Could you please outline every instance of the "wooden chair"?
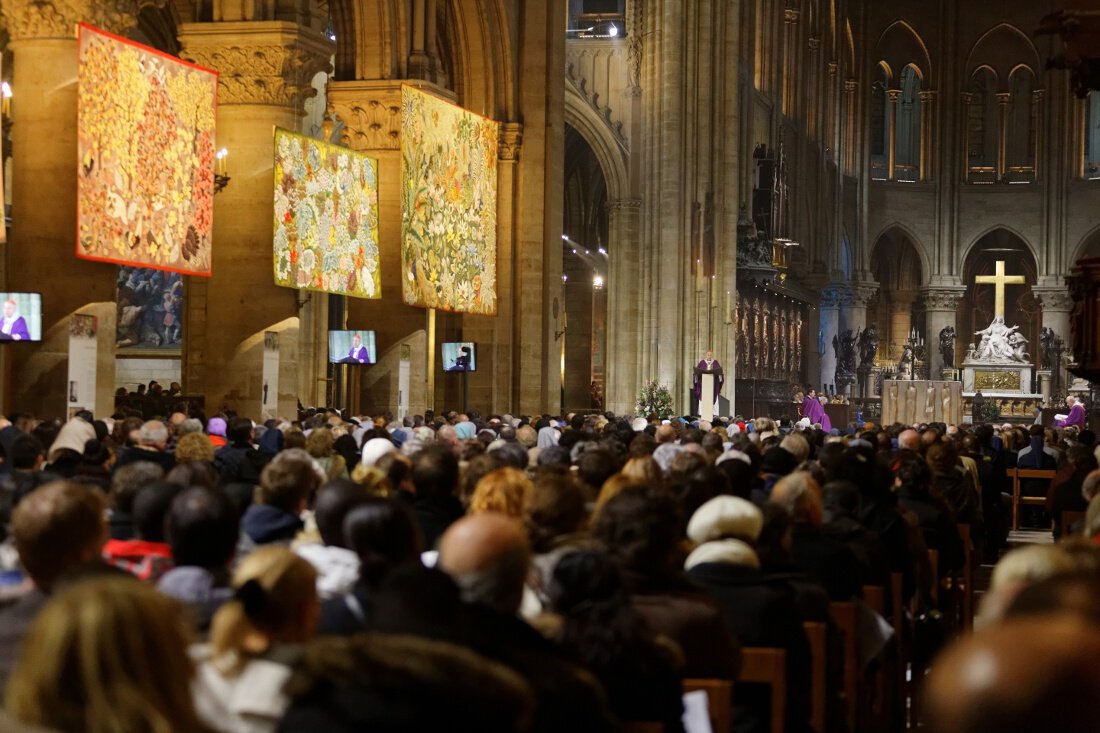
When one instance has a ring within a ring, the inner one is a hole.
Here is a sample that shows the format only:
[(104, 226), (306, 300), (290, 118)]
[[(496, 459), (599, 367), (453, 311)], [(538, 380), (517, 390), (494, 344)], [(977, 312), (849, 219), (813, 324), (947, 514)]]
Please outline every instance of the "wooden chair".
[(886, 609), (885, 605), (886, 589), (882, 586), (876, 586), (866, 585), (862, 587), (863, 599), (867, 606), (873, 610), (881, 616), (886, 617)]
[(1073, 525), (1084, 520), (1087, 512), (1068, 510), (1063, 510), (1060, 515), (1061, 529), (1062, 534), (1058, 541), (1064, 541), (1074, 536), (1069, 533)]
[[(967, 630), (971, 630), (973, 626), (973, 558), (971, 528), (970, 524), (958, 524), (958, 530), (964, 550), (964, 562), (961, 576), (954, 585), (961, 595), (962, 621), (962, 627)], [(961, 582), (961, 588), (957, 587)]]
[(785, 733), (785, 710), (787, 695), (786, 660), (786, 651), (778, 648), (746, 647), (742, 649), (743, 666), (739, 682), (767, 684), (771, 687), (771, 733)]
[(1041, 506), (1045, 505), (1045, 495), (1033, 497), (1021, 496), (1020, 479), (1044, 479), (1048, 482), (1054, 478), (1056, 471), (1048, 469), (1011, 468), (1006, 471), (1007, 475), (1011, 478), (1013, 483), (1012, 504), (1012, 530), (1019, 530), (1019, 505), (1036, 505)]
[(803, 626), (809, 642), (812, 657), (811, 712), (811, 724), (818, 733), (825, 733), (826, 711), (826, 686), (827, 668), (826, 664), (827, 646), (827, 627), (825, 623), (817, 622), (804, 622)]
[(844, 686), (849, 727), (854, 730), (859, 697), (859, 679), (861, 672), (858, 661), (856, 632), (857, 626), (857, 608), (854, 602), (835, 602), (830, 604), (830, 612), (834, 622), (843, 634)]
[(622, 733), (664, 733), (664, 725), (660, 722), (631, 722), (623, 724), (621, 728)]
[(729, 680), (715, 679), (685, 679), (682, 684), (684, 693), (702, 691), (707, 694), (708, 704), (708, 712), (713, 733), (729, 733), (732, 728), (732, 696), (733, 682)]

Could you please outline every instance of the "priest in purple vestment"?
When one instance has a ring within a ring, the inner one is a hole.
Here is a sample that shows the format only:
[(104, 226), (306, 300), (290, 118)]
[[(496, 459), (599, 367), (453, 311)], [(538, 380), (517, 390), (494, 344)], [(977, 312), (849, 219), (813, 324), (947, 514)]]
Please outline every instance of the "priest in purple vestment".
[(696, 400), (701, 400), (702, 394), (702, 376), (701, 372), (705, 372), (718, 370), (720, 372), (714, 375), (714, 394), (713, 396), (716, 402), (721, 392), (724, 382), (724, 376), (720, 363), (714, 359), (713, 351), (708, 349), (705, 354), (705, 358), (698, 363), (693, 378), (693, 394)]
[(826, 433), (832, 430), (831, 422), (824, 408), (827, 399), (824, 395), (818, 398), (807, 398), (806, 402), (803, 408), (803, 415), (810, 420), (810, 425), (819, 425)]
[(1073, 396), (1071, 395), (1066, 397), (1066, 404), (1070, 409), (1068, 415), (1055, 421), (1055, 427), (1076, 427), (1083, 430), (1087, 425), (1086, 413), (1083, 405)]

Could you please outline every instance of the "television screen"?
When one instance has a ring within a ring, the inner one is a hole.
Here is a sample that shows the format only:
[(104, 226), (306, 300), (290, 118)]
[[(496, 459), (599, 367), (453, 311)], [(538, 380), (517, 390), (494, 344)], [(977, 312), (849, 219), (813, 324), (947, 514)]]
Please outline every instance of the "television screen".
[(471, 342), (442, 343), (442, 354), (444, 371), (451, 372), (471, 372), (476, 371), (475, 344)]
[(330, 363), (339, 364), (375, 364), (377, 359), (375, 332), (362, 330), (350, 330), (346, 331), (329, 331), (329, 357)]
[(0, 303), (2, 303), (2, 320), (0, 320), (0, 342), (12, 342), (19, 341), (40, 342), (42, 337), (41, 293), (25, 292), (0, 293)]

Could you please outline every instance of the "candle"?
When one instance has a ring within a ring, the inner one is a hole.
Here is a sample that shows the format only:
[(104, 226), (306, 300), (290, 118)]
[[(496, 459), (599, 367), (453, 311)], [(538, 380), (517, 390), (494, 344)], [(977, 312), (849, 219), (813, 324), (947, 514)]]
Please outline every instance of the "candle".
[(215, 162), (215, 176), (223, 176), (227, 175), (227, 162), (228, 150), (223, 148), (217, 152)]

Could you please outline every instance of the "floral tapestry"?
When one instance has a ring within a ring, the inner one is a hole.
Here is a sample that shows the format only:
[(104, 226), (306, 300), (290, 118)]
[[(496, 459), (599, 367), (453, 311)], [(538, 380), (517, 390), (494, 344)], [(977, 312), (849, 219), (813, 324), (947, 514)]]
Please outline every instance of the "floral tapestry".
[(402, 231), (403, 295), (406, 304), (451, 311), (488, 315), (496, 315), (496, 245), (498, 124), (406, 85), (402, 95)]
[(378, 178), (377, 161), (349, 149), (279, 129), (275, 130), (274, 196), (274, 272), (277, 285), (366, 298), (381, 298), (378, 234)]
[(184, 62), (160, 52), (82, 24), (79, 31), (78, 144), (78, 257), (206, 276), (210, 276), (214, 176), (217, 73)]

